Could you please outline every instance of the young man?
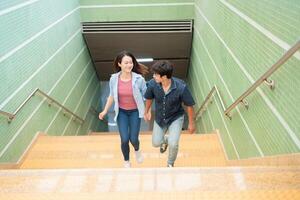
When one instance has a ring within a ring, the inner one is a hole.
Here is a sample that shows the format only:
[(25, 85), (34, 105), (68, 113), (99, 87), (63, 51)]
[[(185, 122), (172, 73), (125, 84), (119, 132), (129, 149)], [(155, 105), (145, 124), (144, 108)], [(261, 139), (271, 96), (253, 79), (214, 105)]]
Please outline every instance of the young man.
[[(179, 79), (172, 77), (173, 67), (169, 61), (158, 61), (152, 66), (153, 78), (148, 83), (146, 92), (144, 96), (146, 99), (146, 104), (144, 118), (147, 121), (151, 119), (151, 106), (154, 98), (155, 104), (155, 117), (153, 129), (152, 143), (154, 147), (160, 147), (160, 152), (164, 153), (169, 145), (169, 152), (167, 164), (168, 167), (173, 167), (177, 157), (179, 140), (184, 120), (184, 110), (182, 106), (182, 103), (187, 106), (188, 122), (189, 120), (188, 129), (191, 134), (195, 131), (193, 106), (195, 103), (192, 96), (185, 83), (185, 82)], [(165, 134), (168, 130), (169, 134), (167, 138)]]

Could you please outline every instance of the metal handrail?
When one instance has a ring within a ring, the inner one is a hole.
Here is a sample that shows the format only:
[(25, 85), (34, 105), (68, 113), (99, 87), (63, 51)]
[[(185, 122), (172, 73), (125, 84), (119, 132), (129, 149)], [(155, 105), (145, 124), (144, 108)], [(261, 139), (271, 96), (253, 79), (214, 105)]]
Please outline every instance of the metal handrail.
[(271, 89), (274, 89), (274, 84), (275, 84), (273, 80), (268, 80), (269, 75), (270, 76), (280, 67), (300, 48), (300, 40), (298, 40), (279, 60), (265, 73), (248, 89), (233, 103), (225, 110), (225, 115), (230, 115), (230, 111), (236, 107), (239, 103), (243, 103), (247, 106), (248, 105), (246, 101), (245, 102), (245, 98), (255, 90), (260, 84), (264, 82), (269, 85)]
[[(218, 98), (219, 98), (223, 111), (224, 113), (226, 109), (224, 103), (224, 102), (222, 98), (216, 85), (214, 85), (210, 91), (202, 104), (198, 110), (195, 114), (195, 120), (199, 120), (197, 119), (202, 116), (202, 114), (205, 110), (206, 109), (206, 105), (210, 102), (212, 103), (211, 97), (212, 97), (214, 93), (216, 93)], [(228, 117), (231, 119), (231, 118), (229, 115)]]
[(89, 110), (92, 114), (97, 115), (98, 113), (98, 112), (92, 105)]
[(271, 68), (266, 72), (253, 84), (238, 98), (227, 108), (225, 109), (224, 103), (216, 86), (213, 86), (213, 87), (202, 104), (199, 109), (196, 113), (196, 119), (201, 116), (205, 108), (205, 106), (211, 98), (212, 94), (216, 91), (221, 102), (222, 106), (224, 110), (224, 114), (230, 118), (231, 119), (230, 111), (234, 109), (239, 103), (243, 103), (248, 109), (248, 104), (245, 98), (250, 94), (258, 87), (259, 87), (261, 83), (265, 83), (273, 90), (275, 87), (275, 82), (272, 80), (268, 80), (269, 77), (280, 67), (295, 53), (300, 49), (300, 40), (298, 40), (278, 61), (274, 64), (273, 64)]
[(71, 111), (63, 105), (45, 93), (38, 88), (36, 88), (16, 110), (14, 113), (10, 113), (3, 111), (0, 110), (0, 114), (4, 115), (8, 117), (8, 121), (9, 123), (14, 119), (17, 114), (26, 103), (37, 93), (38, 93), (50, 100), (49, 105), (51, 105), (53, 103), (57, 105), (62, 108), (65, 112), (70, 114), (80, 121), (82, 124), (84, 121), (84, 120), (73, 112)]
[(213, 93), (214, 93), (216, 89), (215, 85), (210, 91), (209, 93), (202, 104), (198, 110), (195, 114), (195, 120), (197, 120), (199, 115), (200, 117), (205, 110), (205, 106), (207, 105), (211, 98)]

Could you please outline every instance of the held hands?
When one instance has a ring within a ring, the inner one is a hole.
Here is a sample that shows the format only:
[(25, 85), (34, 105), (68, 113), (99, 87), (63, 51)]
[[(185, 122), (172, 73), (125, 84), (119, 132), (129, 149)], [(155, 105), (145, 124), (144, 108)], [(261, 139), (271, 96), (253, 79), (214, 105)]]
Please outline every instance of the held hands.
[(102, 120), (103, 120), (105, 115), (107, 114), (107, 111), (103, 110), (105, 111), (103, 111), (100, 113), (99, 114), (99, 119)]
[(147, 112), (145, 112), (144, 117), (145, 122), (146, 121), (150, 121), (151, 119), (151, 111)]

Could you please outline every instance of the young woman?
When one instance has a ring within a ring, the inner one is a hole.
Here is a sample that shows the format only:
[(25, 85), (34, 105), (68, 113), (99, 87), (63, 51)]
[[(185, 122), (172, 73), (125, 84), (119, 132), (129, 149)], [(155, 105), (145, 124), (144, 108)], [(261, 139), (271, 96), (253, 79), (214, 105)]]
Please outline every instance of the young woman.
[(99, 119), (102, 120), (114, 102), (115, 117), (114, 119), (117, 123), (121, 139), (121, 149), (123, 154), (124, 160), (124, 167), (128, 168), (131, 167), (129, 155), (130, 150), (129, 145), (129, 141), (133, 145), (135, 152), (135, 158), (138, 163), (142, 163), (144, 158), (140, 150), (139, 134), (140, 128), (141, 119), (144, 115), (144, 104), (143, 95), (146, 90), (146, 85), (145, 80), (142, 75), (145, 75), (148, 71), (147, 67), (138, 63), (135, 58), (132, 54), (126, 51), (121, 51), (117, 56), (114, 61), (113, 65), (117, 73), (112, 74), (109, 84), (110, 90), (110, 94), (108, 98), (105, 106), (103, 110), (99, 115)]

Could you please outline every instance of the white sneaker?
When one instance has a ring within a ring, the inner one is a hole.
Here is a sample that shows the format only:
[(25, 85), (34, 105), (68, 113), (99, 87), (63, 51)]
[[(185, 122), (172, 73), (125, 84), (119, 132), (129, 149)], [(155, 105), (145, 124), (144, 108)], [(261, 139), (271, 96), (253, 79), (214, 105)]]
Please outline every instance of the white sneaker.
[(168, 164), (167, 167), (169, 168), (173, 168), (174, 166), (174, 164)]
[(124, 168), (130, 168), (131, 166), (131, 165), (130, 161), (124, 161)]
[(142, 163), (144, 160), (144, 158), (140, 150), (136, 151), (135, 152), (135, 158), (137, 163)]

